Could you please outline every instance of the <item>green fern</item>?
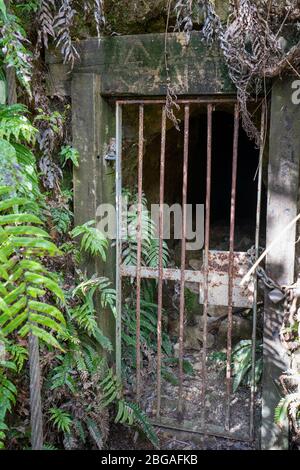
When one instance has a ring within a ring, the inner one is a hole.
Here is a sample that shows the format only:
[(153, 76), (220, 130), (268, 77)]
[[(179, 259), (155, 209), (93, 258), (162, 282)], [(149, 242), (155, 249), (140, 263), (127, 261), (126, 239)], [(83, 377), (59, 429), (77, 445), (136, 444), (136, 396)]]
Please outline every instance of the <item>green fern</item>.
[(86, 252), (93, 256), (98, 256), (104, 261), (106, 261), (106, 254), (108, 247), (108, 242), (104, 235), (96, 228), (91, 225), (95, 225), (95, 221), (90, 221), (82, 225), (76, 227), (71, 231), (71, 236), (74, 238), (81, 236), (81, 250)]
[[(159, 261), (159, 241), (156, 237), (156, 226), (154, 222), (151, 218), (150, 212), (147, 208), (147, 199), (143, 193), (141, 212), (141, 239), (141, 264), (150, 267), (158, 267)], [(139, 219), (137, 200), (137, 194), (132, 195), (127, 189), (124, 194), (127, 197), (130, 208), (127, 213), (127, 219), (126, 223), (127, 229), (127, 237), (123, 243), (122, 257), (124, 265), (136, 266), (137, 262), (137, 250), (138, 246), (137, 241), (137, 230)], [(169, 252), (167, 244), (163, 242), (162, 258), (163, 266), (166, 267), (169, 260)]]
[(62, 234), (66, 234), (69, 230), (73, 219), (73, 214), (69, 209), (68, 207), (64, 206), (60, 207), (54, 207), (50, 208), (50, 211), (54, 226), (58, 233)]
[(9, 349), (11, 345), (10, 341), (7, 340), (0, 330), (0, 401), (0, 449), (4, 447), (4, 442), (8, 428), (5, 422), (7, 414), (12, 411), (12, 407), (16, 404), (17, 389), (11, 379), (11, 374), (18, 371), (18, 366), (15, 361)]
[[(55, 255), (59, 253), (55, 245), (49, 241), (47, 233), (42, 228), (35, 226), (42, 224), (41, 220), (32, 214), (16, 213), (16, 209), (26, 205), (28, 201), (24, 198), (9, 197), (11, 188), (5, 187), (0, 187), (0, 258), (2, 263), (0, 273), (0, 326), (3, 334), (7, 336), (16, 332), (22, 337), (32, 333), (47, 344), (62, 349), (55, 337), (55, 333), (61, 332), (65, 325), (65, 320), (62, 314), (55, 306), (48, 304), (41, 300), (48, 290), (56, 299), (64, 300), (63, 292), (44, 267), (41, 262), (45, 255)], [(5, 194), (6, 199), (2, 199)]]
[(49, 410), (50, 416), (50, 420), (58, 431), (69, 434), (71, 430), (72, 420), (71, 415), (67, 412), (61, 409), (57, 408), (52, 408)]
[[(237, 344), (233, 350), (232, 355), (233, 386), (233, 390), (234, 392), (238, 389), (241, 384), (251, 385), (252, 375), (252, 340), (242, 340)], [(262, 374), (263, 363), (262, 362), (262, 344), (258, 343), (256, 348), (257, 358), (255, 366), (255, 381), (256, 385), (260, 382)]]
[(38, 132), (36, 128), (32, 126), (32, 125), (26, 116), (25, 116), (28, 111), (24, 105), (19, 104), (15, 104), (10, 106), (0, 105), (0, 139), (4, 139), (8, 141), (12, 141), (18, 143), (24, 142), (28, 144), (34, 144)]
[(93, 299), (96, 292), (100, 295), (100, 303), (102, 308), (104, 309), (108, 307), (116, 318), (116, 293), (115, 289), (111, 287), (111, 282), (108, 278), (104, 277), (92, 277), (92, 278), (79, 284), (73, 291), (73, 295), (77, 295), (80, 291), (84, 297), (87, 297), (89, 293)]
[(289, 394), (281, 399), (275, 410), (274, 419), (275, 423), (279, 426), (283, 426), (287, 418), (289, 417), (295, 422), (299, 421), (300, 405), (300, 392)]
[(141, 430), (157, 449), (159, 445), (159, 441), (154, 429), (145, 413), (141, 410), (137, 404), (128, 402), (123, 397), (122, 385), (114, 374), (113, 370), (109, 369), (107, 374), (101, 384), (103, 392), (102, 407), (106, 407), (114, 403), (117, 405), (117, 413), (115, 419), (116, 423), (126, 424), (130, 426), (135, 425)]
[(71, 161), (75, 168), (79, 166), (79, 154), (78, 150), (68, 145), (63, 147), (62, 148), (60, 152), (61, 161), (62, 167), (66, 167), (65, 166), (68, 161)]

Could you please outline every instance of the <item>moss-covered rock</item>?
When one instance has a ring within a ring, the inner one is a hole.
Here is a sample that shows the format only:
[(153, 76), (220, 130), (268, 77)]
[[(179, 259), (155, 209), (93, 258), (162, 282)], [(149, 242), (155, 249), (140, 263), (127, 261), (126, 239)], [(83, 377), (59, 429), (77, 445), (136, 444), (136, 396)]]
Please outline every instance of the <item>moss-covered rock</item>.
[[(107, 21), (113, 31), (122, 34), (157, 33), (165, 31), (167, 16), (167, 6), (168, 2), (165, 0), (106, 0), (105, 6)], [(229, 0), (214, 0), (216, 10), (223, 22), (228, 18)], [(170, 24), (171, 28), (175, 22), (175, 14), (174, 9), (177, 0), (172, 0)], [(196, 25), (203, 21), (202, 15), (196, 13), (194, 19)]]

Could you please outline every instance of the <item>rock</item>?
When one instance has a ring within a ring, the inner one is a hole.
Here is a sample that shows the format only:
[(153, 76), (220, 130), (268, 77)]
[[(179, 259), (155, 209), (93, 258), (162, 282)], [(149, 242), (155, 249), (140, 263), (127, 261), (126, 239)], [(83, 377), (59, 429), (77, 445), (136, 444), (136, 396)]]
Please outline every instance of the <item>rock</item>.
[[(203, 341), (203, 331), (200, 330), (199, 326), (194, 327), (190, 326), (185, 326), (184, 333), (184, 346), (185, 350), (194, 350), (198, 351), (202, 349)], [(215, 339), (213, 335), (209, 333), (207, 333), (207, 347), (210, 348), (214, 345)]]
[[(184, 351), (188, 350), (201, 351), (203, 343), (203, 332), (197, 328), (188, 326), (185, 326), (184, 333)], [(215, 337), (211, 334), (207, 332), (207, 348), (212, 348), (215, 342)], [(174, 344), (174, 356), (179, 358), (179, 343)]]
[(177, 358), (179, 357), (179, 343), (176, 343), (174, 346), (174, 357)]
[(220, 317), (226, 314), (228, 310), (228, 308), (224, 306), (215, 306), (212, 305), (208, 306), (208, 315), (211, 317)]
[[(252, 335), (252, 320), (236, 316), (233, 317), (232, 337), (233, 343), (235, 343), (243, 339), (251, 339)], [(227, 342), (228, 320), (227, 318), (223, 320), (220, 326), (218, 336), (217, 334), (218, 347), (222, 347), (226, 346)]]
[(198, 271), (200, 271), (202, 269), (203, 261), (201, 260), (196, 259), (192, 259), (189, 261), (189, 265), (193, 270)]
[[(212, 326), (217, 324), (218, 323), (219, 323), (217, 317), (207, 317), (207, 324), (208, 332)], [(200, 331), (204, 329), (204, 318), (203, 314), (202, 316), (198, 315), (200, 316), (195, 316), (196, 322), (196, 323), (199, 327)]]

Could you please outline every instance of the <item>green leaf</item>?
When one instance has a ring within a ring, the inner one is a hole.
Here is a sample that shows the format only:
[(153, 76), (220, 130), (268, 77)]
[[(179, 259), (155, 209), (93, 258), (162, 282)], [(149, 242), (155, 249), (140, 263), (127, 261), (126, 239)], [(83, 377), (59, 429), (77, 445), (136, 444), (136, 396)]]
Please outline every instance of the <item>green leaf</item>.
[(0, 0), (0, 10), (5, 20), (7, 20), (7, 19), (6, 4), (5, 6), (4, 0)]
[(37, 337), (43, 342), (47, 345), (51, 346), (64, 352), (64, 350), (54, 336), (43, 329), (42, 329), (37, 326), (31, 324), (31, 325), (26, 324), (20, 331), (19, 333), (21, 337), (24, 337), (31, 333)]
[(29, 309), (34, 310), (38, 312), (46, 314), (51, 316), (58, 320), (61, 324), (66, 325), (66, 322), (64, 317), (62, 313), (55, 306), (40, 302), (30, 300), (28, 304)]
[(19, 328), (28, 318), (28, 312), (26, 311), (21, 314), (18, 315), (18, 316), (8, 323), (8, 325), (3, 328), (2, 329), (3, 334), (6, 335), (7, 335), (13, 332)]
[(50, 291), (57, 296), (60, 300), (64, 301), (64, 295), (62, 289), (58, 286), (59, 285), (47, 277), (39, 274), (26, 272), (24, 275), (25, 279), (29, 282), (31, 282), (38, 285), (42, 285), (44, 286)]
[(5, 225), (15, 224), (22, 223), (27, 223), (42, 224), (42, 221), (36, 216), (32, 214), (28, 214), (25, 213), (21, 214), (14, 214), (4, 215), (0, 216), (0, 226)]

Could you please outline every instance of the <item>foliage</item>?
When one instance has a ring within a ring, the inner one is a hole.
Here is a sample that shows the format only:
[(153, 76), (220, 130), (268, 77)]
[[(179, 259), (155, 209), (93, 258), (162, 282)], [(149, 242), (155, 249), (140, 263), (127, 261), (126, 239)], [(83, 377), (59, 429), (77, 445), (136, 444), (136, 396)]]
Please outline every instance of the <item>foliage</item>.
[(0, 138), (12, 142), (20, 143), (24, 142), (28, 144), (34, 144), (35, 142), (37, 131), (32, 125), (26, 116), (27, 110), (25, 106), (18, 104), (13, 105), (9, 106), (0, 105)]
[(100, 230), (99, 230), (91, 225), (95, 225), (95, 221), (89, 221), (82, 225), (76, 227), (72, 230), (71, 235), (74, 238), (82, 236), (81, 243), (81, 250), (82, 250), (88, 253), (92, 256), (98, 256), (104, 261), (106, 261), (106, 251), (108, 247), (108, 242), (107, 240)]
[(72, 0), (63, 0), (60, 8), (55, 18), (54, 19), (53, 28), (55, 32), (56, 44), (57, 47), (60, 47), (65, 63), (70, 63), (72, 68), (73, 68), (75, 61), (79, 58), (79, 54), (76, 48), (72, 43), (72, 37), (71, 39), (70, 29), (73, 23), (73, 19), (76, 13), (72, 5)]
[(58, 3), (53, 0), (41, 0), (39, 14), (39, 27), (38, 31), (39, 37), (39, 45), (43, 44), (48, 49), (49, 37), (53, 38), (57, 47), (59, 48), (63, 56), (65, 63), (69, 63), (73, 68), (75, 61), (79, 59), (79, 55), (76, 47), (72, 41), (72, 29), (74, 25), (74, 20), (77, 14), (93, 14), (98, 36), (105, 24), (103, 4), (103, 0), (84, 0), (83, 2), (78, 0), (60, 0)]
[(1, 186), (0, 191), (0, 318), (1, 343), (5, 348), (4, 356), (0, 358), (0, 445), (4, 446), (3, 442), (7, 428), (5, 422), (7, 413), (12, 411), (12, 407), (16, 402), (17, 389), (11, 378), (12, 373), (20, 373), (27, 358), (27, 350), (11, 339), (16, 336), (22, 338), (32, 334), (38, 337), (43, 344), (63, 350), (57, 339), (57, 335), (63, 333), (65, 326), (65, 320), (61, 311), (48, 301), (47, 296), (51, 295), (52, 299), (64, 300), (63, 292), (43, 264), (44, 257), (58, 254), (59, 252), (55, 245), (50, 241), (47, 233), (41, 228), (42, 222), (37, 216), (21, 211), (30, 202), (25, 198), (13, 196), (11, 187)]
[[(156, 227), (154, 222), (151, 218), (150, 212), (147, 208), (147, 200), (144, 194), (142, 198), (141, 215), (141, 264), (150, 267), (158, 267), (159, 259), (159, 240), (155, 237), (156, 231)], [(125, 265), (136, 266), (137, 262), (137, 252), (138, 248), (137, 235), (137, 230), (139, 219), (138, 202), (137, 193), (132, 194), (128, 189), (125, 189), (123, 196), (127, 198), (127, 202), (129, 209), (127, 213), (126, 227), (127, 231), (126, 237), (123, 237), (123, 249), (122, 253), (123, 257), (123, 262)], [(164, 268), (167, 266), (169, 259), (169, 253), (167, 244), (163, 240), (162, 259)]]
[(5, 424), (7, 413), (12, 412), (12, 407), (16, 404), (17, 389), (12, 380), (11, 376), (21, 372), (28, 354), (26, 349), (18, 344), (7, 339), (1, 332), (0, 335), (0, 449), (4, 447), (5, 434), (8, 429), (6, 422)]
[[(286, 309), (285, 312), (280, 333), (280, 337), (283, 345), (287, 352), (289, 359), (289, 369), (279, 378), (285, 395), (279, 403), (275, 411), (275, 421), (279, 426), (283, 426), (288, 417), (293, 433), (293, 438), (299, 445), (300, 441), (300, 387), (299, 364), (300, 332), (300, 315), (299, 302), (296, 297), (290, 308)], [(287, 292), (287, 297), (290, 295)]]
[(50, 414), (50, 420), (53, 421), (54, 426), (58, 429), (56, 430), (69, 434), (71, 429), (71, 424), (72, 420), (70, 414), (58, 408), (52, 408), (49, 410)]
[(58, 233), (62, 234), (66, 234), (69, 230), (71, 226), (73, 219), (73, 214), (68, 207), (69, 206), (61, 206), (57, 207), (51, 207), (50, 210), (52, 220), (56, 229)]
[(0, 305), (1, 314), (0, 319), (1, 332), (6, 336), (16, 332), (22, 337), (32, 333), (48, 344), (61, 349), (61, 347), (52, 332), (61, 333), (66, 323), (61, 312), (54, 306), (45, 301), (45, 297), (48, 292), (57, 299), (64, 301), (63, 292), (43, 265), (41, 261), (46, 255), (50, 256), (57, 255), (59, 252), (55, 245), (50, 241), (47, 233), (37, 225), (42, 224), (39, 218), (33, 215), (15, 210), (21, 208), (28, 203), (26, 198), (10, 197), (11, 187), (0, 187), (1, 196), (0, 209), (0, 256), (1, 260), (0, 281), (1, 300)]
[(289, 393), (284, 397), (280, 401), (275, 410), (275, 416), (274, 414), (275, 423), (280, 426), (284, 426), (287, 418), (288, 417), (293, 425), (293, 429), (298, 437), (300, 433), (300, 395), (298, 390), (293, 393)]
[(30, 82), (32, 74), (32, 55), (26, 46), (28, 42), (26, 37), (26, 33), (21, 25), (21, 22), (19, 18), (10, 14), (3, 14), (5, 9), (2, 9), (2, 18), (0, 15), (0, 25), (1, 29), (0, 46), (3, 56), (3, 63), (8, 67), (12, 67), (16, 70), (16, 75), (20, 82), (24, 87), (29, 95), (31, 96), (31, 91)]
[(122, 398), (122, 387), (118, 380), (114, 375), (111, 368), (101, 384), (103, 390), (103, 395), (102, 406), (105, 407), (117, 400), (118, 408), (117, 414), (115, 419), (115, 423), (129, 424), (130, 425), (136, 424), (144, 433), (153, 445), (157, 448), (159, 443), (158, 438), (146, 415), (136, 404), (128, 402)]
[[(234, 348), (232, 352), (232, 367), (234, 380), (233, 381), (233, 391), (235, 392), (241, 384), (251, 385), (252, 361), (252, 340), (241, 340)], [(258, 344), (256, 350), (257, 358), (255, 366), (255, 383), (257, 384), (261, 381), (263, 365), (262, 352), (262, 344)]]
[(61, 161), (62, 167), (66, 167), (65, 166), (68, 161), (71, 161), (75, 168), (79, 166), (79, 154), (78, 150), (68, 145), (63, 147), (62, 148), (60, 152)]
[(32, 201), (43, 200), (40, 193), (36, 171), (36, 162), (33, 154), (25, 144), (34, 144), (35, 142), (37, 131), (32, 125), (26, 116), (27, 110), (26, 106), (18, 105), (6, 106), (0, 105), (0, 161), (1, 169), (0, 184), (13, 186), (18, 189), (19, 194), (25, 196)]
[[(233, 349), (231, 359), (231, 364), (233, 379), (233, 390), (235, 393), (241, 385), (251, 386), (252, 380), (252, 340), (241, 340)], [(260, 383), (262, 375), (263, 366), (262, 349), (262, 344), (258, 343), (256, 347), (255, 381), (256, 385)], [(212, 352), (209, 359), (223, 366), (226, 361), (227, 355), (222, 352)]]

